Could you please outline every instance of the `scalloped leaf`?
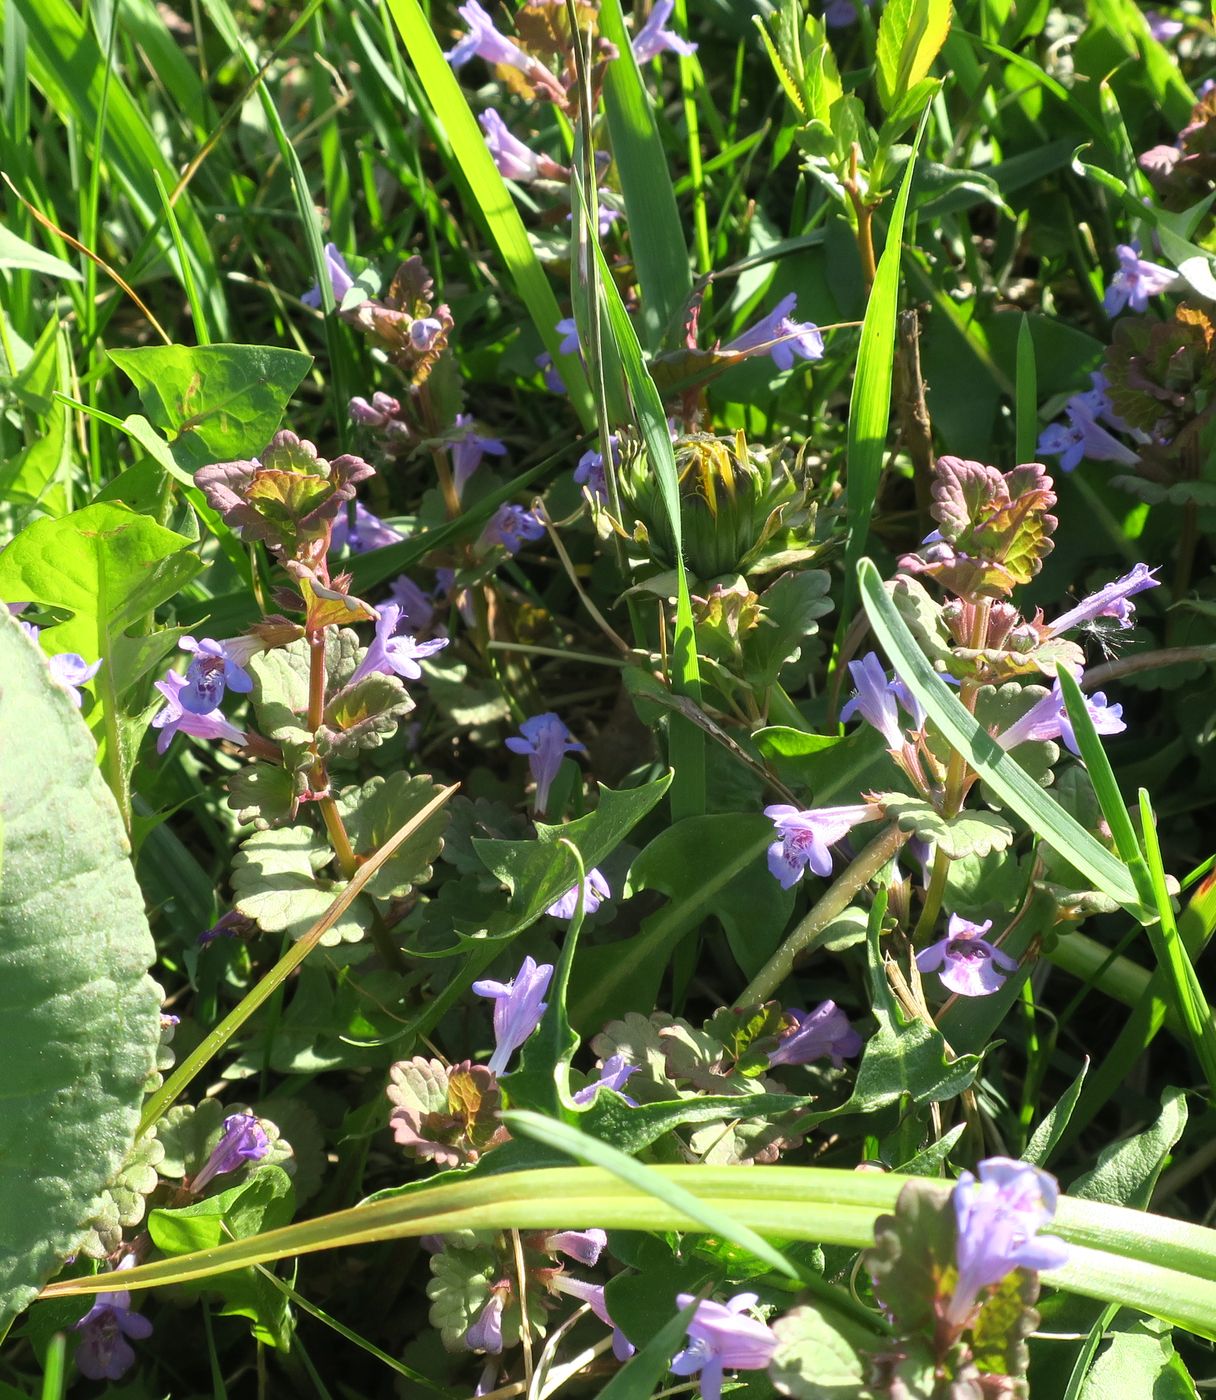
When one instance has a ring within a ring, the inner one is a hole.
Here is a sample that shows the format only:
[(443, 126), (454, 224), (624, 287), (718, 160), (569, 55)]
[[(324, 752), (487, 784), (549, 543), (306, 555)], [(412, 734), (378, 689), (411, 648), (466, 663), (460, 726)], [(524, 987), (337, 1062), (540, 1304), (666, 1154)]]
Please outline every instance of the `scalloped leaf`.
[(4, 1067), (4, 1109), (0, 1123), (0, 1322), (22, 1309), (80, 1242), (91, 1220), (104, 1208), (103, 1191), (121, 1172), (135, 1136), (145, 1085), (155, 1069), (160, 1038), (160, 990), (146, 972), (155, 955), (118, 810), (97, 766), (96, 747), (66, 691), (52, 680), (43, 656), (4, 608), (0, 608), (0, 826), (4, 864), (0, 873), (0, 983), (4, 1001), (0, 1023), (0, 1062)]
[[(376, 776), (360, 787), (344, 789), (338, 796), (338, 805), (356, 854), (367, 857), (434, 799), (441, 789), (429, 777), (398, 772), (386, 777)], [(417, 885), (431, 880), (433, 863), (439, 857), (449, 819), (446, 809), (440, 809), (404, 842), (370, 882), (365, 893), (381, 902), (403, 897)]]
[(946, 818), (924, 800), (899, 793), (878, 794), (876, 799), (903, 830), (911, 833), (918, 839), (933, 845), (952, 859), (1003, 850), (1013, 841), (1014, 832), (1004, 819), (993, 813), (965, 809), (953, 818)]
[[(302, 825), (256, 832), (245, 840), (234, 856), (230, 879), (234, 907), (268, 933), (286, 932), (294, 939), (300, 939), (320, 919), (346, 882), (320, 877), (334, 856), (324, 836)], [(359, 941), (371, 925), (371, 910), (363, 900), (357, 900), (320, 939), (323, 946)]]
[(335, 695), (325, 709), (323, 725), (318, 734), (318, 752), (323, 756), (354, 757), (359, 750), (378, 747), (395, 734), (399, 723), (415, 706), (403, 683), (396, 675), (373, 673)]
[(842, 1400), (862, 1393), (868, 1369), (865, 1352), (874, 1339), (860, 1328), (840, 1318), (827, 1316), (823, 1307), (801, 1305), (789, 1310), (771, 1325), (779, 1343), (768, 1368), (769, 1378), (778, 1392), (795, 1400)]

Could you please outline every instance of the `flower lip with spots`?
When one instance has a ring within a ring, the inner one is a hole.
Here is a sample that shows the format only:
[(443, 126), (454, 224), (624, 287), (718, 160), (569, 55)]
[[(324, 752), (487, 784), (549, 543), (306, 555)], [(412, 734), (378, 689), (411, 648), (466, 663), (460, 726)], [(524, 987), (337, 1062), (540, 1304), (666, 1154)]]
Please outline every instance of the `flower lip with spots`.
[(788, 889), (800, 881), (806, 869), (825, 878), (832, 870), (831, 845), (840, 840), (856, 825), (881, 815), (875, 804), (860, 804), (803, 811), (789, 804), (774, 804), (764, 808), (764, 815), (773, 822), (778, 839), (768, 848), (768, 868), (784, 889)]
[[(153, 1332), (151, 1320), (130, 1309), (130, 1293), (127, 1289), (97, 1294), (89, 1311), (72, 1326), (82, 1336), (74, 1358), (82, 1374), (93, 1380), (106, 1379), (116, 1381), (122, 1378), (135, 1362), (135, 1354), (127, 1339), (146, 1340)], [(126, 1256), (118, 1265), (115, 1273), (138, 1263), (134, 1254)]]
[(983, 937), (992, 926), (992, 919), (978, 925), (953, 913), (949, 918), (947, 936), (926, 948), (916, 956), (916, 967), (922, 972), (937, 972), (944, 986), (958, 995), (971, 997), (989, 995), (999, 990), (1008, 974), (1017, 969), (1017, 962)]
[(843, 1066), (844, 1058), (856, 1056), (864, 1044), (862, 1036), (851, 1026), (845, 1013), (831, 1000), (826, 1000), (809, 1012), (791, 1010), (786, 1013), (793, 1023), (769, 1055), (769, 1066), (808, 1064), (816, 1059), (827, 1057), (837, 1069)]
[(725, 352), (743, 356), (768, 353), (779, 370), (786, 371), (792, 368), (796, 359), (811, 361), (822, 359), (824, 352), (823, 336), (813, 323), (800, 323), (793, 320), (791, 314), (796, 306), (797, 295), (792, 293), (782, 299), (773, 311), (721, 348)]
[[(996, 736), (997, 743), (1007, 752), (1027, 741), (1048, 741), (1061, 738), (1070, 752), (1079, 757), (1080, 751), (1072, 724), (1067, 712), (1058, 678), (1051, 691), (1036, 703), (1007, 729)], [(1112, 735), (1124, 732), (1128, 726), (1122, 719), (1122, 705), (1108, 704), (1104, 692), (1083, 695), (1087, 712), (1098, 734)]]
[(200, 715), (209, 714), (220, 706), (227, 688), (244, 695), (253, 690), (253, 679), (245, 669), (234, 659), (228, 643), (206, 638), (198, 640), (191, 636), (182, 636), (178, 647), (194, 655), (186, 671), (186, 682), (177, 699), (183, 708)]
[(549, 792), (565, 753), (586, 753), (584, 745), (577, 741), (556, 713), (546, 712), (526, 719), (520, 726), (520, 735), (507, 737), (505, 744), (510, 751), (528, 757), (531, 774), (536, 785), (535, 808), (538, 813), (545, 813)]
[(419, 661), (434, 654), (448, 645), (449, 638), (435, 638), (421, 643), (408, 635), (397, 635), (396, 630), (401, 620), (402, 608), (397, 603), (389, 603), (380, 608), (373, 641), (347, 684), (351, 686), (373, 673), (394, 673), (405, 680), (418, 680), (423, 675)]
[(216, 1176), (231, 1173), (248, 1161), (258, 1161), (270, 1151), (270, 1141), (258, 1118), (249, 1109), (225, 1117), (221, 1136), (205, 1164), (189, 1183), (190, 1190), (195, 1193), (202, 1191)]
[(217, 708), (201, 715), (186, 709), (180, 702), (180, 696), (187, 683), (185, 677), (174, 671), (169, 671), (163, 679), (155, 683), (155, 687), (165, 699), (165, 703), (152, 719), (151, 725), (160, 731), (157, 741), (157, 752), (162, 755), (168, 747), (174, 735), (179, 732), (203, 739), (224, 739), (243, 747), (248, 741), (247, 734), (233, 724)]

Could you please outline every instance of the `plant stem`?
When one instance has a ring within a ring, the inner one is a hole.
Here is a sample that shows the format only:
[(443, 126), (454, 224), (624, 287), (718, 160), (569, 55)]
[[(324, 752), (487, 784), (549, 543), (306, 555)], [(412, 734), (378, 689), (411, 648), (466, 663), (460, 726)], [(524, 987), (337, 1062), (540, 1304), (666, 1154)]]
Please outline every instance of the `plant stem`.
[(317, 803), (326, 827), (327, 833), (344, 878), (351, 879), (358, 868), (359, 863), (351, 844), (340, 814), (332, 796), (327, 795), (317, 799)]
[(737, 1003), (741, 1005), (767, 1000), (790, 974), (798, 957), (811, 946), (818, 935), (847, 909), (858, 892), (895, 854), (909, 838), (909, 834), (892, 825), (875, 837), (842, 873), (785, 940), (740, 996)]

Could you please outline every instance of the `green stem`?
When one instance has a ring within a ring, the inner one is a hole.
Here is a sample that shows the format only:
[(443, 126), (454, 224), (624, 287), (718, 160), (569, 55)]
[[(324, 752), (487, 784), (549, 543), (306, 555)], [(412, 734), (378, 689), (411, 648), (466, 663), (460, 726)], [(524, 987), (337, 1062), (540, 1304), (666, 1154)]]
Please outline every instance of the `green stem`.
[(737, 1004), (744, 1005), (767, 1000), (791, 973), (797, 958), (812, 946), (819, 934), (848, 908), (860, 889), (889, 861), (909, 838), (909, 834), (892, 825), (875, 837), (843, 872), (785, 940), (740, 996)]

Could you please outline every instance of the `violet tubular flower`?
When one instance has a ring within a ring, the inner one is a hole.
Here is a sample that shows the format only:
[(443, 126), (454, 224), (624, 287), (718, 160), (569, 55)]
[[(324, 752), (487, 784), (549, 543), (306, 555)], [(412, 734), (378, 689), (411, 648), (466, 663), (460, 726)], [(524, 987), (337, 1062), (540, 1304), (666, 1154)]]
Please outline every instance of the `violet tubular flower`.
[(1040, 434), (1036, 447), (1037, 453), (1058, 456), (1060, 469), (1067, 472), (1075, 470), (1082, 460), (1112, 461), (1124, 466), (1135, 466), (1139, 461), (1138, 455), (1099, 424), (1084, 400), (1085, 395), (1078, 395), (1068, 402), (1065, 409), (1067, 423), (1051, 423)]
[(1128, 306), (1132, 311), (1141, 313), (1147, 310), (1149, 298), (1166, 290), (1176, 279), (1175, 271), (1140, 257), (1138, 244), (1116, 246), (1116, 253), (1119, 266), (1107, 287), (1103, 304), (1108, 315), (1114, 316)]
[(877, 654), (871, 651), (859, 661), (850, 662), (848, 668), (856, 689), (853, 696), (840, 711), (840, 720), (845, 723), (858, 714), (885, 737), (888, 749), (901, 749), (904, 742), (903, 726), (900, 720), (898, 697)]
[(850, 1024), (846, 1015), (832, 1000), (826, 1000), (810, 1012), (791, 1010), (787, 1013), (795, 1023), (781, 1038), (776, 1049), (769, 1053), (769, 1066), (806, 1064), (826, 1056), (838, 1068), (843, 1066), (844, 1058), (856, 1056), (862, 1050), (863, 1038)]
[(335, 551), (348, 546), (352, 553), (359, 554), (402, 541), (405, 536), (382, 520), (360, 503), (356, 503), (354, 528), (350, 528), (347, 511), (343, 509), (335, 519), (331, 528), (331, 546)]
[(1057, 1200), (1057, 1183), (1046, 1173), (1021, 1161), (997, 1157), (978, 1163), (978, 1178), (963, 1170), (952, 1194), (957, 1230), (956, 1248), (957, 1280), (945, 1317), (956, 1326), (965, 1325), (982, 1290), (1000, 1282), (1015, 1269), (1043, 1270), (1057, 1268), (1067, 1262), (1069, 1251), (1064, 1241), (1036, 1233), (1054, 1217)]
[[(593, 448), (583, 452), (573, 473), (573, 479), (576, 484), (585, 487), (590, 495), (599, 503), (606, 502), (608, 494), (605, 462), (603, 452)], [(610, 452), (614, 463), (619, 462), (619, 451), (617, 434), (610, 434), (608, 439)]]
[[(1047, 741), (1061, 738), (1070, 752), (1079, 757), (1080, 751), (1058, 679), (1049, 693), (1041, 699), (1007, 729), (996, 736), (996, 742), (1007, 752), (1026, 741)], [(1127, 727), (1122, 718), (1122, 706), (1118, 704), (1108, 705), (1104, 691), (1083, 696), (1087, 711), (1097, 733), (1110, 735), (1124, 732)]]
[(183, 708), (199, 715), (209, 714), (218, 708), (228, 688), (243, 694), (252, 691), (253, 681), (248, 672), (234, 660), (228, 643), (205, 638), (197, 641), (193, 636), (183, 636), (179, 642), (180, 649), (192, 653), (193, 657), (186, 671), (185, 684), (179, 693), (178, 700)]
[(495, 1290), (476, 1320), (470, 1325), (465, 1334), (465, 1345), (471, 1350), (497, 1355), (503, 1351), (502, 1319), (505, 1303), (505, 1290), (500, 1288)]
[(239, 1168), (246, 1162), (259, 1160), (269, 1152), (270, 1142), (259, 1120), (251, 1111), (245, 1110), (225, 1118), (221, 1137), (204, 1165), (189, 1183), (190, 1190), (196, 1194), (204, 1189), (216, 1176), (231, 1173)]
[[(44, 655), (47, 666), (53, 680), (67, 691), (76, 708), (82, 708), (83, 699), (80, 688), (97, 674), (102, 664), (101, 658), (93, 663), (87, 663), (79, 653), (64, 653)], [(34, 644), (39, 645), (40, 627), (19, 619), (20, 626)], [(26, 603), (8, 605), (11, 612), (16, 613), (22, 608), (30, 606)]]
[(547, 1234), (543, 1246), (546, 1252), (551, 1254), (562, 1253), (588, 1267), (594, 1267), (607, 1243), (607, 1233), (601, 1229), (592, 1228), (584, 1231), (574, 1230), (555, 1231)]
[(578, 354), (580, 347), (577, 325), (573, 316), (558, 321), (555, 328), (558, 334), (563, 337), (559, 345), (559, 353), (566, 355)]
[(389, 603), (380, 608), (373, 641), (347, 684), (352, 686), (372, 673), (394, 673), (404, 680), (416, 680), (422, 677), (420, 661), (442, 649), (448, 644), (448, 638), (436, 638), (421, 643), (409, 635), (395, 635), (401, 621), (402, 610), (399, 604)]
[(585, 746), (576, 740), (566, 726), (554, 712), (546, 712), (528, 719), (520, 725), (520, 735), (507, 737), (505, 744), (511, 752), (527, 756), (532, 777), (536, 786), (535, 811), (544, 814), (550, 789), (566, 753), (586, 752)]
[(821, 333), (813, 323), (798, 323), (791, 318), (796, 306), (796, 294), (791, 293), (782, 299), (774, 310), (720, 349), (741, 356), (749, 356), (760, 353), (768, 354), (779, 370), (786, 371), (792, 368), (796, 359), (814, 361), (823, 358), (824, 345)]
[[(749, 1314), (758, 1302), (758, 1294), (747, 1292), (737, 1295), (724, 1304), (707, 1299), (700, 1301), (687, 1329), (689, 1344), (671, 1360), (670, 1371), (680, 1377), (699, 1374), (701, 1391), (706, 1400), (719, 1400), (725, 1370), (762, 1370), (767, 1368), (777, 1347), (777, 1338), (764, 1322)], [(681, 1293), (677, 1298), (678, 1308), (683, 1309), (693, 1302), (694, 1295)]]
[(553, 964), (538, 964), (528, 955), (515, 976), (508, 984), (486, 979), (472, 983), (474, 993), (494, 1000), (493, 1025), (497, 1047), (487, 1064), (495, 1075), (503, 1074), (511, 1056), (535, 1031), (548, 1004), (543, 1000), (554, 971)]
[(545, 532), (543, 522), (532, 512), (519, 504), (503, 503), (485, 527), (481, 537), (482, 544), (487, 547), (499, 545), (513, 556), (520, 550), (525, 542), (534, 542), (542, 538)]
[(1159, 585), (1160, 581), (1154, 575), (1159, 571), (1140, 561), (1126, 574), (1106, 585), (1054, 620), (1048, 627), (1048, 636), (1055, 637), (1082, 624), (1098, 618), (1113, 618), (1121, 629), (1131, 628), (1134, 620), (1135, 606), (1128, 600), (1136, 594)]
[[(605, 878), (597, 867), (588, 871), (582, 883), (583, 909), (584, 915), (588, 916), (596, 912), (604, 900), (610, 898), (612, 893)], [(576, 883), (548, 907), (546, 911), (552, 917), (569, 921), (574, 917), (577, 907), (579, 888)]]
[(538, 179), (563, 179), (568, 173), (564, 167), (545, 155), (537, 153), (512, 134), (497, 111), (489, 109), (478, 116), (490, 153), (500, 174), (505, 178), (520, 183), (529, 183)]
[(602, 1063), (599, 1077), (572, 1095), (572, 1101), (580, 1107), (591, 1104), (600, 1088), (607, 1088), (619, 1094), (630, 1107), (637, 1107), (637, 1101), (622, 1091), (630, 1077), (637, 1072), (640, 1067), (629, 1063), (622, 1054), (616, 1054), (611, 1056)]
[(689, 42), (667, 27), (674, 8), (674, 0), (656, 0), (645, 22), (631, 41), (631, 48), (638, 63), (649, 61), (666, 50), (681, 56), (691, 56), (697, 49), (696, 43)]
[(527, 74), (538, 65), (537, 61), (525, 52), (512, 40), (497, 30), (490, 15), (477, 0), (469, 0), (456, 11), (468, 27), (468, 31), (445, 55), (452, 67), (458, 69), (477, 56), (488, 64), (514, 67)]
[(629, 1359), (636, 1350), (613, 1320), (607, 1309), (604, 1286), (575, 1278), (558, 1271), (548, 1280), (551, 1291), (567, 1294), (586, 1304), (599, 1321), (613, 1330), (612, 1347), (615, 1358), (621, 1362)]
[[(75, 1354), (76, 1364), (83, 1375), (93, 1380), (120, 1380), (135, 1362), (135, 1353), (128, 1340), (145, 1340), (152, 1334), (153, 1326), (149, 1319), (130, 1309), (130, 1290), (117, 1290), (98, 1294), (90, 1310), (72, 1326), (80, 1335), (80, 1342)], [(116, 1272), (136, 1264), (135, 1255), (128, 1255), (118, 1264)]]
[(949, 918), (947, 936), (924, 949), (916, 958), (917, 969), (923, 972), (937, 972), (944, 986), (960, 996), (987, 996), (999, 990), (1008, 974), (1017, 969), (1018, 963), (983, 937), (992, 925), (991, 919), (977, 925), (953, 913)]
[[(324, 248), (325, 270), (332, 289), (335, 304), (340, 307), (347, 293), (354, 284), (354, 278), (344, 256), (333, 243), (327, 243)], [(323, 306), (320, 283), (315, 283), (300, 299), (303, 304), (314, 309), (319, 309)]]
[(768, 848), (768, 868), (784, 889), (788, 889), (800, 881), (807, 867), (817, 875), (828, 877), (832, 870), (831, 845), (840, 840), (856, 825), (878, 816), (878, 809), (872, 804), (859, 804), (803, 811), (789, 804), (774, 804), (764, 809), (764, 815), (773, 821), (778, 839)]
[(451, 442), (451, 453), (454, 483), (458, 496), (462, 493), (465, 484), (478, 468), (486, 455), (501, 456), (506, 455), (507, 449), (500, 439), (480, 435), (471, 416), (461, 413), (456, 416), (454, 427), (460, 432)]
[(179, 732), (203, 739), (224, 739), (243, 747), (247, 742), (247, 735), (227, 719), (220, 710), (214, 709), (206, 713), (198, 713), (187, 709), (181, 704), (180, 696), (187, 683), (185, 677), (170, 670), (155, 686), (165, 699), (165, 704), (151, 720), (152, 727), (158, 729), (157, 752), (162, 755), (168, 747), (174, 735)]

